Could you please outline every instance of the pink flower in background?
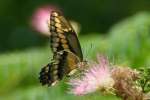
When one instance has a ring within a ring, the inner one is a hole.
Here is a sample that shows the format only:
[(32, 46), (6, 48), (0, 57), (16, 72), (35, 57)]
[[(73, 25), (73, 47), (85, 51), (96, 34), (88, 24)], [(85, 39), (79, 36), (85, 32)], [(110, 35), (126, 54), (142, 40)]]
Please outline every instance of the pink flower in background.
[[(51, 33), (49, 31), (48, 22), (50, 22), (50, 17), (51, 11), (59, 11), (59, 12), (61, 11), (57, 8), (59, 7), (55, 7), (50, 5), (43, 5), (45, 6), (38, 7), (33, 14), (31, 20), (31, 25), (33, 29), (42, 34), (49, 37)], [(75, 21), (69, 21), (72, 26), (77, 34), (78, 33), (80, 32), (80, 28), (81, 28), (79, 23)]]
[(31, 21), (31, 24), (34, 29), (39, 32), (45, 35), (49, 36), (50, 34), (48, 26), (48, 22), (50, 18), (50, 15), (51, 11), (56, 10), (56, 7), (50, 6), (51, 5), (47, 5), (37, 8), (33, 14)]
[(114, 84), (114, 82), (112, 78), (111, 77), (111, 73), (109, 67), (110, 67), (108, 62), (107, 59), (101, 56), (99, 56), (97, 57), (98, 61), (98, 64), (95, 64), (97, 63), (91, 65), (91, 67), (89, 67), (81, 78), (71, 79), (69, 82), (69, 83), (72, 87), (70, 91), (72, 91), (70, 92), (76, 95), (82, 95), (87, 94), (93, 92), (95, 92), (97, 90), (103, 91), (107, 90), (112, 89), (112, 88)]

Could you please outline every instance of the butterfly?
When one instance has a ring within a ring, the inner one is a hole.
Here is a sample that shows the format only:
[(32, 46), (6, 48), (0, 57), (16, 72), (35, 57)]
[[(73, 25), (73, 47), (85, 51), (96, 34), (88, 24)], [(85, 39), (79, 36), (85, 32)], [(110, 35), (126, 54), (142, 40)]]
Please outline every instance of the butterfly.
[(74, 69), (76, 69), (79, 62), (83, 61), (83, 56), (80, 44), (76, 34), (74, 30), (71, 25), (61, 13), (56, 11), (52, 11), (50, 16), (49, 29), (51, 34), (50, 39), (50, 45), (53, 53), (53, 57), (52, 61), (41, 69), (40, 76), (39, 78), (42, 85), (46, 85), (50, 86), (54, 85), (66, 75), (70, 75), (74, 73)]

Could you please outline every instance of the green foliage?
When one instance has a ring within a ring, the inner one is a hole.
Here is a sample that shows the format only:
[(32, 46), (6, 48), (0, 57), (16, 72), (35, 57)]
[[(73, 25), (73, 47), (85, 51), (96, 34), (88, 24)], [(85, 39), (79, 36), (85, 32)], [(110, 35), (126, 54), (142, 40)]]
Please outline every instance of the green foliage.
[[(19, 87), (24, 87), (29, 84), (33, 84), (37, 83), (37, 75), (40, 68), (37, 67), (43, 66), (45, 66), (41, 64), (44, 64), (43, 62), (47, 63), (48, 61), (48, 56), (46, 55), (50, 55), (47, 48), (35, 48), (37, 49), (26, 50), (22, 52), (18, 52), (18, 51), (11, 53), (1, 54), (0, 57), (0, 62), (1, 60), (0, 67), (0, 77), (1, 75), (0, 82), (0, 94), (2, 93), (6, 93), (13, 90), (14, 88)], [(48, 53), (45, 53), (46, 52)]]
[[(0, 29), (1, 33), (0, 40), (0, 51), (3, 51), (15, 49), (20, 49), (29, 47), (37, 45), (41, 45), (42, 42), (46, 42), (40, 36), (36, 35), (34, 35), (34, 33), (30, 31), (29, 24), (31, 24), (31, 19), (32, 15), (36, 9), (36, 8), (40, 7), (44, 5), (49, 5), (58, 6), (67, 17), (72, 19), (78, 22), (82, 25), (82, 34), (84, 34), (94, 32), (106, 32), (111, 25), (116, 22), (125, 17), (140, 11), (149, 11), (150, 9), (149, 4), (150, 6), (150, 4), (149, 0), (125, 0), (121, 1), (117, 0), (70, 0), (72, 1), (66, 0), (36, 0), (36, 2), (33, 0), (24, 0), (26, 1), (18, 0), (0, 0)], [(21, 45), (24, 44), (25, 46)]]
[(146, 93), (150, 91), (150, 68), (142, 68), (138, 70), (140, 71), (140, 75), (141, 76), (139, 80), (138, 79), (138, 83), (142, 88), (143, 92)]
[(144, 12), (135, 15), (115, 25), (114, 26), (110, 31), (109, 44), (110, 46), (108, 51), (111, 56), (119, 57), (120, 60), (121, 58), (121, 62), (125, 61), (129, 64), (130, 64), (135, 67), (145, 66), (149, 65), (150, 59), (149, 60), (150, 55), (150, 51), (149, 53), (150, 47), (150, 13), (146, 12)]
[[(55, 100), (78, 100), (76, 99), (83, 100), (88, 100), (86, 99), (93, 100), (102, 99), (106, 98), (106, 96), (103, 96), (99, 93), (94, 93), (89, 95), (78, 97), (67, 93), (68, 89), (62, 80), (60, 83), (53, 87), (42, 87), (38, 79), (39, 75), (38, 74), (42, 66), (43, 66), (48, 63), (51, 58), (47, 58), (50, 57), (52, 57), (49, 46), (46, 46), (46, 49), (45, 47), (39, 48), (34, 48), (22, 51), (23, 52), (18, 51), (10, 53), (2, 54), (0, 56), (1, 63), (0, 64), (0, 77), (1, 75), (0, 82), (0, 95), (3, 95), (0, 97), (4, 100), (50, 100), (48, 99)], [(93, 41), (93, 45), (96, 47), (94, 49), (90, 49), (91, 46), (88, 46), (89, 42), (85, 42), (87, 41), (87, 38), (81, 38), (81, 44), (84, 46), (83, 51), (91, 52), (89, 55), (88, 53), (84, 56), (88, 56), (89, 57), (96, 54), (92, 54), (92, 51), (95, 52), (99, 52), (94, 50), (97, 49), (98, 49), (99, 41), (100, 36), (93, 36), (92, 38), (91, 36), (91, 41)], [(119, 99), (114, 96), (108, 96), (107, 95), (107, 100), (117, 100)]]

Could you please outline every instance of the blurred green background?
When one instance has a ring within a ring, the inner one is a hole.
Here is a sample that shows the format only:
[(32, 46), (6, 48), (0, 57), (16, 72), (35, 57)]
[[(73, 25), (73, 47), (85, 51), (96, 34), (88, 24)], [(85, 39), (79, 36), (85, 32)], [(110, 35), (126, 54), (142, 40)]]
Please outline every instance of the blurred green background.
[(80, 40), (85, 59), (95, 59), (98, 53), (106, 55), (110, 60), (111, 63), (120, 65), (125, 66), (129, 66), (133, 68), (150, 67), (150, 6), (149, 8), (150, 2), (149, 0), (126, 0), (122, 1), (118, 0), (73, 0), (75, 1), (67, 0), (35, 0), (37, 1), (29, 0), (24, 1), (22, 0), (4, 0), (0, 2), (0, 64), (0, 100), (78, 100), (121, 100), (114, 96), (102, 96), (99, 92), (84, 96), (77, 97), (67, 93), (67, 87), (62, 80), (57, 86), (47, 88), (41, 86), (38, 79), (39, 75), (38, 74), (42, 66), (43, 66), (49, 62), (52, 56), (49, 46), (49, 38), (45, 36), (40, 34), (32, 29), (30, 24), (31, 18), (33, 14), (36, 9), (43, 5), (51, 5), (55, 6), (63, 11), (64, 15), (68, 18), (75, 21), (80, 24), (81, 30), (79, 36), (79, 40)]

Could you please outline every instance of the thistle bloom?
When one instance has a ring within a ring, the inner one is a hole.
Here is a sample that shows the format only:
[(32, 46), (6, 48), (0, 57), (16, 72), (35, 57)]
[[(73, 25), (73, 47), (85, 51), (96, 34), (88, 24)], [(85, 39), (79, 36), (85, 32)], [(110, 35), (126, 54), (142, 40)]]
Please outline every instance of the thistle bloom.
[(91, 63), (91, 67), (88, 68), (85, 72), (81, 78), (71, 79), (69, 82), (69, 83), (72, 87), (71, 89), (71, 93), (75, 94), (76, 95), (82, 95), (87, 94), (93, 92), (95, 92), (97, 90), (103, 91), (107, 90), (112, 89), (112, 88), (114, 84), (114, 82), (112, 78), (111, 77), (111, 73), (109, 67), (110, 67), (108, 62), (107, 59), (101, 56), (98, 56), (97, 59), (98, 59), (98, 63), (92, 64)]
[(124, 100), (143, 100), (142, 97), (143, 99), (143, 94), (139, 86), (138, 87), (135, 81), (138, 79), (139, 75), (139, 73), (135, 70), (130, 69), (132, 68), (126, 67), (115, 67), (114, 69), (113, 67), (112, 73), (112, 77), (115, 81), (114, 87), (116, 91), (115, 90), (116, 95), (120, 97)]
[(149, 100), (150, 96), (150, 92), (146, 93), (143, 93), (142, 88), (142, 87), (137, 84), (138, 80), (141, 78), (140, 75), (139, 71), (129, 68), (130, 67), (114, 66), (114, 65), (110, 67), (108, 60), (101, 56), (98, 56), (97, 59), (98, 59), (98, 63), (91, 64), (91, 66), (87, 68), (80, 78), (78, 77), (69, 81), (69, 83), (72, 87), (70, 91), (74, 94), (77, 95), (82, 95), (94, 92), (98, 90), (103, 93), (104, 92), (110, 92), (116, 95), (117, 96), (122, 98), (122, 100)]

